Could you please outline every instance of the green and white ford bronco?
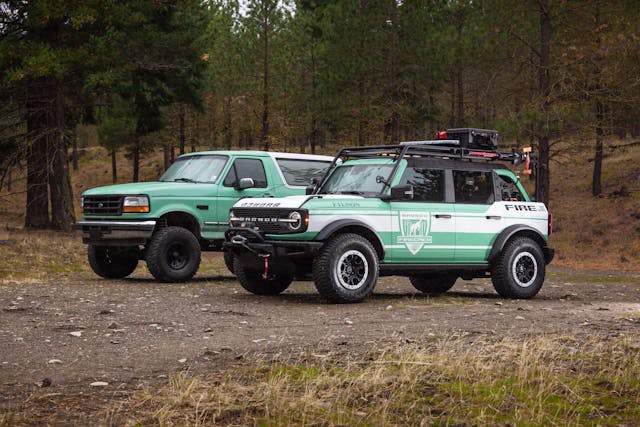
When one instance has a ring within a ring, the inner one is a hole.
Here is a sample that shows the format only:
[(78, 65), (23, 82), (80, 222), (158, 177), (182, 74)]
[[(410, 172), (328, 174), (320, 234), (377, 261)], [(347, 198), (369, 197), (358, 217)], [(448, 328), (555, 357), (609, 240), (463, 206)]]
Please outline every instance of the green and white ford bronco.
[[(202, 251), (221, 251), (225, 232), (228, 227), (229, 209), (239, 198), (253, 198), (280, 197), (305, 193), (305, 188), (315, 179), (321, 178), (331, 163), (332, 157), (324, 156), (254, 151), (212, 151), (186, 154), (178, 157), (157, 182), (142, 182), (93, 188), (84, 192), (81, 199), (83, 221), (77, 222), (76, 227), (82, 231), (83, 242), (88, 244), (88, 261), (95, 273), (104, 278), (122, 278), (132, 274), (140, 259), (146, 260), (149, 270), (157, 280), (165, 282), (179, 282), (192, 278), (198, 269)], [(233, 257), (225, 253), (225, 262), (232, 271)]]
[(551, 229), (551, 216), (544, 204), (532, 202), (517, 175), (499, 161), (531, 162), (531, 153), (515, 150), (509, 153), (497, 152), (497, 132), (477, 129), (456, 129), (440, 133), (441, 140), (416, 142), (385, 146), (345, 148), (340, 151), (322, 182), (302, 197), (240, 199), (230, 211), (230, 228), (226, 233), (225, 247), (235, 255), (235, 272), (240, 283), (246, 290), (259, 295), (277, 294), (287, 289), (294, 277), (311, 276), (319, 293), (331, 302), (359, 302), (372, 292), (379, 275), (407, 275), (415, 289), (427, 293), (440, 293), (448, 291), (460, 277), (466, 280), (490, 276), (496, 290), (501, 296), (511, 298), (532, 298), (543, 286), (546, 265), (552, 260), (554, 251), (546, 245)]

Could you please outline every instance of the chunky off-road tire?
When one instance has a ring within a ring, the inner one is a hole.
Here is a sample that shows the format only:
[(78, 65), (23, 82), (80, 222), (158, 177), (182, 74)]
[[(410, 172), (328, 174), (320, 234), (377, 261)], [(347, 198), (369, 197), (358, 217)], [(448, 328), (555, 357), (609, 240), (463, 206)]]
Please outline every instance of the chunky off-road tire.
[(183, 282), (192, 278), (198, 270), (201, 258), (201, 250), (199, 242), (193, 234), (186, 228), (172, 226), (161, 229), (153, 235), (147, 249), (146, 259), (148, 268), (151, 273), (158, 281), (165, 282)]
[(123, 278), (129, 275), (134, 271), (138, 264), (138, 256), (135, 248), (127, 248), (107, 246), (102, 246), (88, 245), (88, 260), (91, 267), (96, 274), (104, 278), (111, 279), (116, 279)]
[(257, 295), (276, 295), (287, 289), (293, 280), (292, 272), (284, 271), (273, 271), (268, 273), (267, 279), (264, 278), (262, 273), (246, 266), (241, 260), (236, 258), (234, 262), (235, 274), (242, 287), (246, 290)]
[(224, 252), (223, 255), (225, 265), (229, 271), (233, 274), (235, 274), (234, 261), (234, 255), (230, 252)]
[(365, 238), (357, 234), (347, 233), (332, 237), (322, 248), (319, 254), (313, 261), (313, 278), (316, 287), (321, 296), (334, 303), (351, 303), (360, 302), (372, 292), (376, 284), (378, 276), (378, 256), (372, 244)]
[(538, 243), (531, 239), (524, 237), (517, 237), (508, 242), (492, 266), (492, 281), (495, 289), (503, 298), (528, 299), (534, 297), (542, 287), (545, 275), (545, 263), (543, 253)]
[(446, 292), (453, 287), (458, 277), (456, 274), (448, 273), (432, 273), (410, 276), (410, 281), (414, 288), (424, 293), (433, 294), (438, 294)]

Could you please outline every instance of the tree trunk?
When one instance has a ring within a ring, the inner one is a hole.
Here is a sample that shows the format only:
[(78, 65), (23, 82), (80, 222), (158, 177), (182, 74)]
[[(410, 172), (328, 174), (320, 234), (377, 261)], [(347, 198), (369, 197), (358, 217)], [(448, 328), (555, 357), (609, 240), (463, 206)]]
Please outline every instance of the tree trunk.
[(133, 177), (132, 181), (134, 182), (138, 182), (139, 180), (139, 168), (140, 154), (139, 137), (137, 134), (134, 138), (133, 157)]
[(72, 141), (72, 166), (74, 171), (77, 171), (79, 167), (78, 166), (78, 142), (77, 135), (74, 135)]
[(55, 102), (53, 106), (54, 110), (54, 130), (51, 134), (51, 139), (49, 159), (50, 170), (49, 175), (49, 183), (51, 199), (51, 226), (56, 229), (70, 231), (75, 221), (75, 217), (73, 205), (73, 197), (69, 174), (68, 163), (68, 154), (65, 133), (65, 110), (64, 97), (61, 84), (58, 82), (55, 83)]
[(112, 183), (116, 184), (118, 179), (117, 174), (117, 155), (116, 150), (112, 148), (111, 151), (111, 156), (112, 176)]
[(539, 83), (539, 95), (541, 99), (541, 112), (542, 119), (538, 126), (539, 160), (540, 164), (538, 180), (538, 187), (536, 190), (536, 196), (538, 202), (549, 203), (550, 178), (549, 173), (549, 160), (550, 159), (548, 130), (546, 127), (546, 120), (550, 102), (551, 83), (550, 74), (550, 52), (551, 30), (550, 5), (548, 0), (538, 0), (540, 13), (540, 40), (541, 46), (540, 50)]
[(163, 144), (163, 160), (164, 172), (168, 169), (171, 164), (170, 157), (170, 148), (168, 143), (164, 143), (166, 144)]
[(262, 122), (261, 141), (263, 146), (263, 150), (268, 151), (270, 147), (269, 132), (269, 48), (269, 18), (271, 6), (271, 0), (262, 0), (262, 26), (263, 48), (263, 107)]
[(399, 124), (399, 114), (398, 110), (400, 103), (398, 83), (398, 7), (397, 0), (391, 0), (391, 11), (390, 16), (391, 30), (390, 45), (391, 49), (390, 56), (390, 72), (391, 94), (391, 115), (389, 125), (390, 129), (389, 130), (391, 144), (398, 144), (400, 139)]
[(458, 51), (456, 61), (456, 65), (457, 71), (456, 75), (457, 85), (457, 115), (456, 126), (461, 127), (465, 126), (464, 101), (463, 67), (462, 50), (463, 52), (462, 43), (462, 33), (464, 25), (464, 14), (462, 10), (462, 6), (459, 6), (460, 8), (457, 15), (457, 33)]
[[(599, 196), (602, 192), (602, 185), (601, 181), (603, 156), (603, 149), (604, 105), (600, 97), (602, 88), (600, 84), (596, 82), (594, 89), (596, 95), (595, 112), (596, 139), (595, 148), (594, 165), (592, 181), (592, 196)], [(601, 41), (600, 32), (600, 0), (596, 0), (595, 5), (595, 10), (596, 44), (596, 48), (599, 53)], [(599, 79), (600, 71), (600, 55), (596, 53), (595, 68), (594, 76)]]
[(223, 131), (224, 145), (227, 150), (230, 150), (232, 147), (232, 133), (231, 128), (232, 124), (231, 107), (231, 97), (226, 97), (224, 105), (224, 122)]
[(27, 151), (27, 178), (25, 224), (25, 228), (44, 228), (48, 226), (49, 220), (47, 150), (47, 142), (48, 114), (50, 110), (51, 99), (48, 93), (48, 81), (41, 79), (30, 83), (28, 87), (28, 97), (26, 117), (29, 145)]
[(181, 104), (179, 110), (179, 154), (181, 155), (185, 153), (185, 109), (183, 104)]

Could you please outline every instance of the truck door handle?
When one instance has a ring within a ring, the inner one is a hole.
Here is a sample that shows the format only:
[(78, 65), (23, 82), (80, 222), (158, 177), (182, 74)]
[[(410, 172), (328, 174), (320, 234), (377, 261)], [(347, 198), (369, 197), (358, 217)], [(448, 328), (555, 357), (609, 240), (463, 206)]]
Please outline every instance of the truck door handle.
[(435, 218), (440, 219), (451, 219), (452, 217), (452, 215), (450, 214), (435, 214)]
[(486, 219), (493, 220), (500, 220), (501, 218), (501, 216), (496, 216), (488, 215), (487, 214)]
[(268, 197), (266, 198), (273, 197), (274, 197), (272, 194), (266, 193), (261, 196), (263, 197)]

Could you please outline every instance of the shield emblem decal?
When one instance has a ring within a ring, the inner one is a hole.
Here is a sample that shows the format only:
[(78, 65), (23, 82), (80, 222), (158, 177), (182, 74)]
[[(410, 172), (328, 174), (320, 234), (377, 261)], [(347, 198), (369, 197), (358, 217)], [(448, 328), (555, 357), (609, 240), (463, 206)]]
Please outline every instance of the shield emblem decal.
[(425, 243), (432, 243), (432, 237), (428, 235), (430, 230), (430, 213), (426, 212), (399, 212), (399, 221), (401, 236), (397, 236), (398, 243), (403, 243), (412, 254), (414, 255), (421, 250)]

